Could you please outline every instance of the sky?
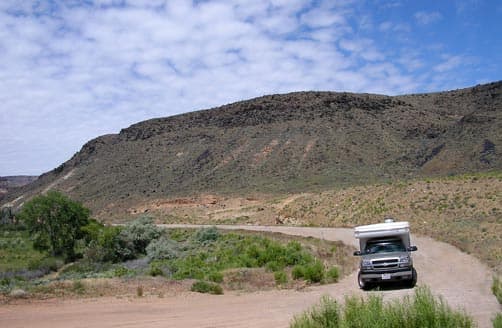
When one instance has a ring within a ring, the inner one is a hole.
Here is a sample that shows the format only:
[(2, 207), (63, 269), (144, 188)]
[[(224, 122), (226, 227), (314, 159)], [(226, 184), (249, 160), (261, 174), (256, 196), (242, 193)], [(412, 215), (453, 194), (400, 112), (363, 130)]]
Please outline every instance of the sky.
[(89, 140), (104, 134), (115, 133), (139, 121), (213, 107), (268, 94), (313, 90), (363, 92), (393, 95), (457, 89), (502, 79), (502, 37), (502, 0), (420, 0), (346, 0), (208, 0), (149, 0), (72, 0), (58, 1), (0, 0), (0, 176), (17, 175), (38, 175), (54, 168), (70, 158)]

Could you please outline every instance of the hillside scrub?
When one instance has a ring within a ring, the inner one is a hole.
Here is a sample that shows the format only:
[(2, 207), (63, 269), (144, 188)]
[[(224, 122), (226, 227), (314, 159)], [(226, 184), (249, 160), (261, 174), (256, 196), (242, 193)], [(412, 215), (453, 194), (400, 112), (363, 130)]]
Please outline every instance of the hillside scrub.
[(304, 225), (338, 227), (352, 227), (364, 224), (378, 223), (386, 216), (391, 216), (397, 220), (410, 222), (413, 233), (424, 235), (452, 244), (460, 249), (481, 259), (499, 274), (502, 273), (502, 172), (492, 172), (412, 181), (398, 181), (386, 184), (353, 187), (341, 190), (336, 190), (313, 194), (302, 194), (277, 212), (280, 216), (293, 219)]
[(412, 297), (407, 296), (399, 300), (384, 302), (382, 296), (371, 295), (366, 299), (353, 296), (346, 297), (343, 306), (328, 296), (323, 297), (318, 305), (300, 315), (296, 316), (290, 324), (290, 328), (345, 328), (354, 327), (383, 328), (406, 327), (415, 328), (430, 327), (459, 328), (463, 327), (468, 328), (475, 326), (473, 319), (463, 312), (451, 309), (442, 298), (434, 297), (428, 287), (418, 287)]
[[(336, 262), (341, 258), (345, 258), (350, 251), (338, 243), (296, 238), (273, 234), (265, 236), (242, 232), (220, 232), (214, 227), (194, 230), (186, 229), (163, 230), (155, 226), (150, 218), (141, 218), (125, 226), (105, 226), (92, 220), (82, 228), (86, 237), (79, 242), (78, 250), (83, 253), (82, 258), (63, 267), (52, 258), (46, 258), (41, 254), (28, 263), (17, 265), (21, 269), (25, 267), (48, 268), (36, 275), (18, 280), (19, 272), (7, 272), (8, 277), (2, 281), (1, 291), (7, 293), (17, 286), (35, 292), (51, 293), (49, 286), (56, 283), (58, 292), (63, 294), (88, 295), (93, 289), (89, 279), (146, 279), (150, 276), (175, 281), (194, 279), (201, 281), (201, 291), (204, 284), (223, 286), (232, 289), (248, 289), (272, 288), (276, 286), (290, 288), (297, 284), (295, 280), (304, 280), (309, 283), (336, 282), (340, 273), (350, 272), (355, 267), (345, 268), (350, 261)], [(52, 278), (47, 279), (41, 278), (51, 270), (58, 271), (58, 281), (86, 281), (86, 290), (58, 283)], [(291, 272), (296, 265), (304, 268), (304, 274), (292, 280)], [(25, 248), (31, 248), (31, 244), (23, 244)], [(211, 287), (209, 292), (215, 292)]]
[(241, 268), (264, 268), (278, 276), (280, 281), (286, 281), (289, 279), (274, 273), (281, 272), (294, 271), (296, 267), (303, 267), (302, 275), (293, 276), (294, 279), (303, 279), (311, 283), (320, 283), (325, 282), (327, 269), (324, 264), (297, 241), (290, 241), (285, 244), (263, 237), (255, 235), (242, 235), (234, 233), (215, 234), (215, 228), (207, 229), (201, 229), (196, 232), (186, 236), (184, 241), (179, 241), (178, 250), (179, 256), (173, 258), (153, 261), (151, 265), (161, 269), (165, 275), (174, 279), (188, 279), (211, 280), (221, 272), (224, 276), (226, 270)]

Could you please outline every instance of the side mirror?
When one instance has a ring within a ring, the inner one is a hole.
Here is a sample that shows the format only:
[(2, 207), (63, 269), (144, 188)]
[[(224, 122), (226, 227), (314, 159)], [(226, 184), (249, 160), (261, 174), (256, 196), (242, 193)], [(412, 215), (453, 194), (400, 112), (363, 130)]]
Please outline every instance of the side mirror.
[(411, 251), (417, 251), (418, 247), (417, 249), (417, 246), (411, 246), (406, 250)]
[(352, 254), (355, 256), (361, 256), (361, 254), (362, 256), (361, 251), (356, 251)]

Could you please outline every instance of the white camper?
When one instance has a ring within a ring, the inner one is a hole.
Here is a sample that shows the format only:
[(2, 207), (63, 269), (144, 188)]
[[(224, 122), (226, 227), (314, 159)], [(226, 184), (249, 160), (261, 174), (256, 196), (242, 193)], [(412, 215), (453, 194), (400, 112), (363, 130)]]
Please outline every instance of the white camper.
[(408, 222), (395, 222), (388, 218), (384, 223), (359, 226), (354, 229), (355, 238), (359, 240), (360, 250), (355, 252), (354, 255), (361, 256), (360, 267), (358, 277), (358, 283), (361, 289), (368, 289), (375, 284), (391, 281), (402, 281), (407, 283), (411, 287), (415, 286), (417, 279), (417, 274), (412, 262), (411, 252), (417, 250), (416, 246), (411, 246), (410, 237), (410, 226)]

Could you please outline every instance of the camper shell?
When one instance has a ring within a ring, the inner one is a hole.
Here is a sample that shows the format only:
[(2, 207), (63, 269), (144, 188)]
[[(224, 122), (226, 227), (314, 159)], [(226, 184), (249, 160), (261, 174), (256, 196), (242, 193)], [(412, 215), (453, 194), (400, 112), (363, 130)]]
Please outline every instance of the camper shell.
[(389, 218), (383, 223), (359, 226), (354, 229), (355, 238), (359, 240), (360, 250), (353, 254), (361, 257), (360, 266), (358, 276), (358, 283), (361, 289), (369, 289), (372, 285), (387, 282), (398, 281), (402, 281), (412, 287), (416, 284), (417, 274), (412, 262), (411, 252), (417, 250), (416, 246), (411, 246), (410, 235), (410, 226), (408, 222), (395, 222)]

